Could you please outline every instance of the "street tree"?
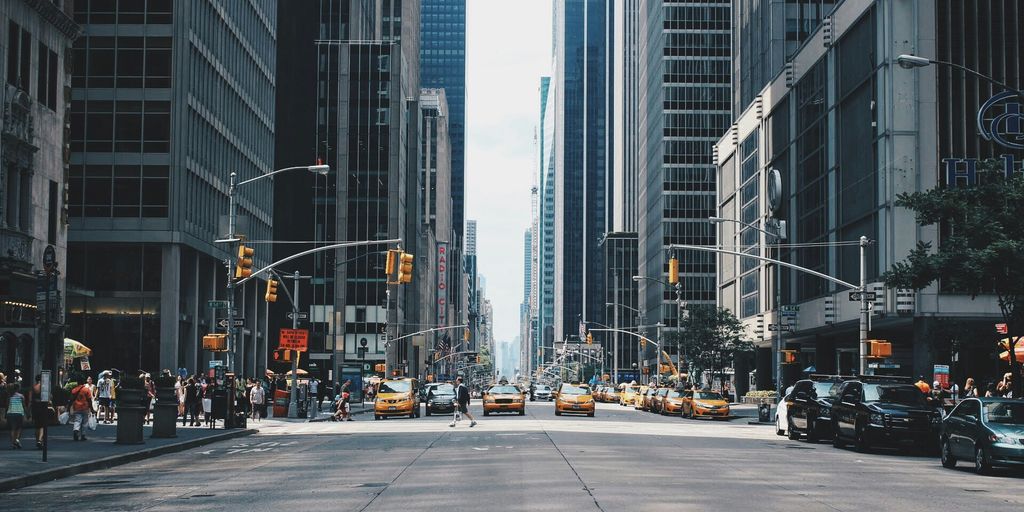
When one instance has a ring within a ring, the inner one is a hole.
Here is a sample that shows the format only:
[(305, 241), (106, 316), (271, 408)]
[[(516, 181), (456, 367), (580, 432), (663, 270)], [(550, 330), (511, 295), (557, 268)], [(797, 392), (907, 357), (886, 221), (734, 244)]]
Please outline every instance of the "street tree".
[(691, 305), (688, 309), (689, 314), (680, 321), (681, 333), (675, 333), (675, 337), (684, 357), (689, 364), (692, 371), (691, 380), (698, 383), (706, 371), (711, 376), (718, 374), (724, 383), (724, 369), (731, 365), (736, 353), (753, 350), (753, 342), (743, 339), (744, 329), (743, 325), (730, 310), (710, 305)]
[(895, 205), (913, 210), (920, 226), (938, 225), (941, 241), (936, 248), (929, 243), (919, 242), (903, 261), (897, 262), (883, 276), (886, 286), (919, 290), (937, 282), (943, 291), (966, 294), (972, 296), (994, 294), (1004, 321), (1009, 329), (1009, 361), (1015, 384), (1014, 396), (1021, 396), (1022, 383), (1020, 365), (1014, 356), (1016, 347), (1024, 342), (1021, 331), (1024, 327), (1024, 224), (1020, 218), (1020, 208), (1024, 201), (1024, 176), (1018, 173), (1010, 177), (1004, 175), (998, 162), (991, 161), (979, 166), (977, 184), (964, 187), (941, 187), (926, 191), (898, 195)]

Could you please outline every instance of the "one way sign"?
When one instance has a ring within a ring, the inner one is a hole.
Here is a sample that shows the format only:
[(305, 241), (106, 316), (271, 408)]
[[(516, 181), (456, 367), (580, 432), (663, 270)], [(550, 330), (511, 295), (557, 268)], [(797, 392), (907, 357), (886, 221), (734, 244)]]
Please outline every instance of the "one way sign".
[[(238, 327), (242, 326), (246, 323), (244, 318), (235, 318), (233, 326)], [(222, 328), (228, 328), (228, 319), (222, 319), (218, 321), (218, 326)]]

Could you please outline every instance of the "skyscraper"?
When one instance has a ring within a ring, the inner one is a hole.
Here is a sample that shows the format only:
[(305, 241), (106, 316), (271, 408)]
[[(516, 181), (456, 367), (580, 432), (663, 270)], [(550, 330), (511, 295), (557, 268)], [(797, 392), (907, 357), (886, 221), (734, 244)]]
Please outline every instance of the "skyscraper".
[[(222, 261), (230, 257), (225, 246), (213, 242), (229, 233), (226, 225), (229, 173), (236, 172), (240, 181), (271, 172), (274, 164), (277, 6), (273, 0), (246, 2), (74, 2), (75, 17), (87, 34), (76, 41), (72, 101), (71, 168), (69, 174), (69, 213), (71, 224), (67, 278), (80, 293), (68, 298), (69, 335), (91, 341), (96, 368), (207, 368), (200, 345), (202, 334), (216, 331), (217, 317), (206, 301), (225, 298), (226, 271)], [(235, 371), (250, 375), (261, 373), (266, 359), (266, 329), (259, 326), (264, 316), (260, 283), (253, 281), (237, 290), (236, 307), (246, 322), (227, 360), (236, 360)], [(236, 232), (252, 240), (271, 240), (272, 179), (241, 187), (237, 194), (239, 221)], [(256, 247), (257, 265), (270, 259), (269, 249)]]
[(541, 77), (539, 89), (540, 95), (538, 154), (538, 264), (535, 272), (538, 283), (538, 324), (533, 355), (536, 359), (530, 363), (532, 367), (553, 355), (550, 351), (546, 352), (539, 347), (553, 345), (555, 305), (554, 291), (555, 283), (555, 206), (556, 202), (555, 175), (556, 159), (555, 142), (555, 90), (550, 77)]
[(556, 170), (555, 233), (554, 337), (559, 340), (565, 335), (575, 332), (578, 320), (603, 322), (604, 317), (604, 263), (599, 244), (606, 231), (610, 214), (607, 196), (610, 186), (608, 168), (610, 152), (608, 133), (611, 115), (608, 76), (611, 51), (612, 2), (605, 0), (588, 0), (572, 2), (555, 2), (554, 19), (556, 116), (555, 133)]
[(465, 217), (464, 204), (465, 191), (464, 186), (465, 91), (466, 7), (466, 0), (421, 0), (420, 21), (421, 42), (420, 51), (420, 85), (425, 88), (445, 88), (449, 109), (449, 131), (451, 142), (453, 222), (457, 235), (456, 243), (461, 247)]
[[(682, 6), (660, 0), (642, 0), (639, 6), (642, 40), (640, 48), (639, 124), (640, 150), (639, 168), (638, 271), (645, 279), (639, 285), (639, 304), (648, 325), (660, 322), (672, 328), (678, 325), (679, 309), (675, 294), (659, 281), (667, 282), (668, 244), (714, 245), (714, 230), (707, 218), (715, 215), (716, 168), (712, 158), (713, 145), (730, 125), (730, 4), (714, 1), (698, 1)], [(715, 304), (715, 258), (707, 253), (687, 251), (674, 254), (680, 261), (682, 301), (689, 304)]]

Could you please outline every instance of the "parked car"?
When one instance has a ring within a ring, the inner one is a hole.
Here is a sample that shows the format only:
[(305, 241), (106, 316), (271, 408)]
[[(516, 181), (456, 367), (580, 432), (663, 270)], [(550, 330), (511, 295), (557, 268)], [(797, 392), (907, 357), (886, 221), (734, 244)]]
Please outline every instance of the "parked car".
[(439, 383), (426, 386), (427, 392), (424, 400), (426, 417), (438, 413), (454, 413), (455, 389), (453, 385), (448, 383)]
[(651, 402), (651, 406), (650, 411), (656, 413), (663, 414), (663, 405), (664, 399), (668, 392), (669, 392), (669, 388), (659, 388), (652, 397)]
[(707, 390), (687, 390), (683, 396), (683, 415), (693, 419), (700, 417), (728, 417), (730, 413), (729, 402), (719, 392)]
[(786, 428), (789, 439), (798, 440), (803, 434), (811, 443), (823, 438), (829, 438), (832, 434), (832, 424), (831, 409), (836, 398), (836, 394), (843, 381), (854, 377), (849, 377), (822, 375), (814, 375), (807, 379), (801, 380), (794, 384), (792, 390), (786, 397)]
[(941, 462), (944, 467), (954, 468), (958, 460), (969, 460), (974, 462), (975, 470), (978, 474), (987, 474), (993, 466), (1009, 466), (1024, 467), (1024, 401), (1000, 398), (969, 398), (959, 403), (942, 422), (940, 438), (941, 446)]
[(597, 385), (593, 387), (593, 396), (596, 401), (604, 401), (605, 392), (606, 386), (604, 385)]
[(614, 386), (608, 386), (605, 390), (603, 396), (604, 400), (603, 401), (607, 403), (619, 403), (620, 399), (620, 393), (618, 389)]
[(639, 386), (633, 385), (628, 385), (623, 387), (619, 394), (619, 404), (622, 406), (633, 406), (635, 402), (635, 398), (640, 388)]
[(789, 386), (783, 396), (779, 401), (775, 413), (774, 420), (776, 428), (776, 434), (780, 436), (788, 435), (786, 427), (787, 423), (788, 406), (787, 401), (793, 389), (793, 386)]
[(655, 387), (650, 387), (644, 395), (643, 398), (643, 405), (642, 410), (650, 412), (654, 409), (652, 409), (654, 400), (653, 400), (659, 388)]
[(559, 416), (565, 413), (585, 414), (590, 417), (593, 417), (595, 413), (595, 404), (591, 390), (589, 386), (585, 384), (576, 384), (562, 383), (558, 391), (555, 403), (555, 415)]
[(682, 401), (683, 391), (673, 389), (668, 391), (668, 392), (662, 400), (662, 404), (661, 413), (665, 415), (679, 415), (681, 416), (683, 408), (683, 399)]
[(644, 406), (644, 397), (648, 392), (650, 388), (645, 385), (639, 387), (636, 393), (634, 398), (633, 405), (635, 410), (643, 410)]
[(872, 447), (880, 445), (897, 446), (910, 446), (923, 451), (930, 451), (938, 448), (938, 433), (941, 426), (941, 411), (929, 403), (925, 395), (915, 386), (907, 382), (899, 382), (884, 378), (863, 378), (843, 382), (837, 393), (837, 398), (832, 407), (833, 444), (838, 448), (852, 442), (859, 451), (869, 451)]

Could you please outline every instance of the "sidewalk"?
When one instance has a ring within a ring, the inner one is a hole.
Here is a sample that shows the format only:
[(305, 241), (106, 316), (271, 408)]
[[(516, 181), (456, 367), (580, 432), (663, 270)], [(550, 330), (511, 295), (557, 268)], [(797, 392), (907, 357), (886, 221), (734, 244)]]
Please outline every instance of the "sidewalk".
[(161, 455), (185, 450), (215, 442), (256, 433), (257, 429), (211, 429), (203, 427), (182, 427), (179, 422), (177, 429), (177, 437), (169, 439), (150, 439), (151, 426), (144, 426), (144, 445), (116, 445), (116, 425), (99, 425), (96, 431), (87, 431), (88, 441), (72, 441), (72, 427), (68, 425), (50, 427), (48, 433), (48, 462), (42, 462), (42, 451), (35, 448), (34, 429), (26, 429), (21, 438), (23, 448), (19, 450), (10, 450), (8, 432), (3, 430), (0, 445), (0, 492), (36, 484), (77, 474), (106, 468)]

